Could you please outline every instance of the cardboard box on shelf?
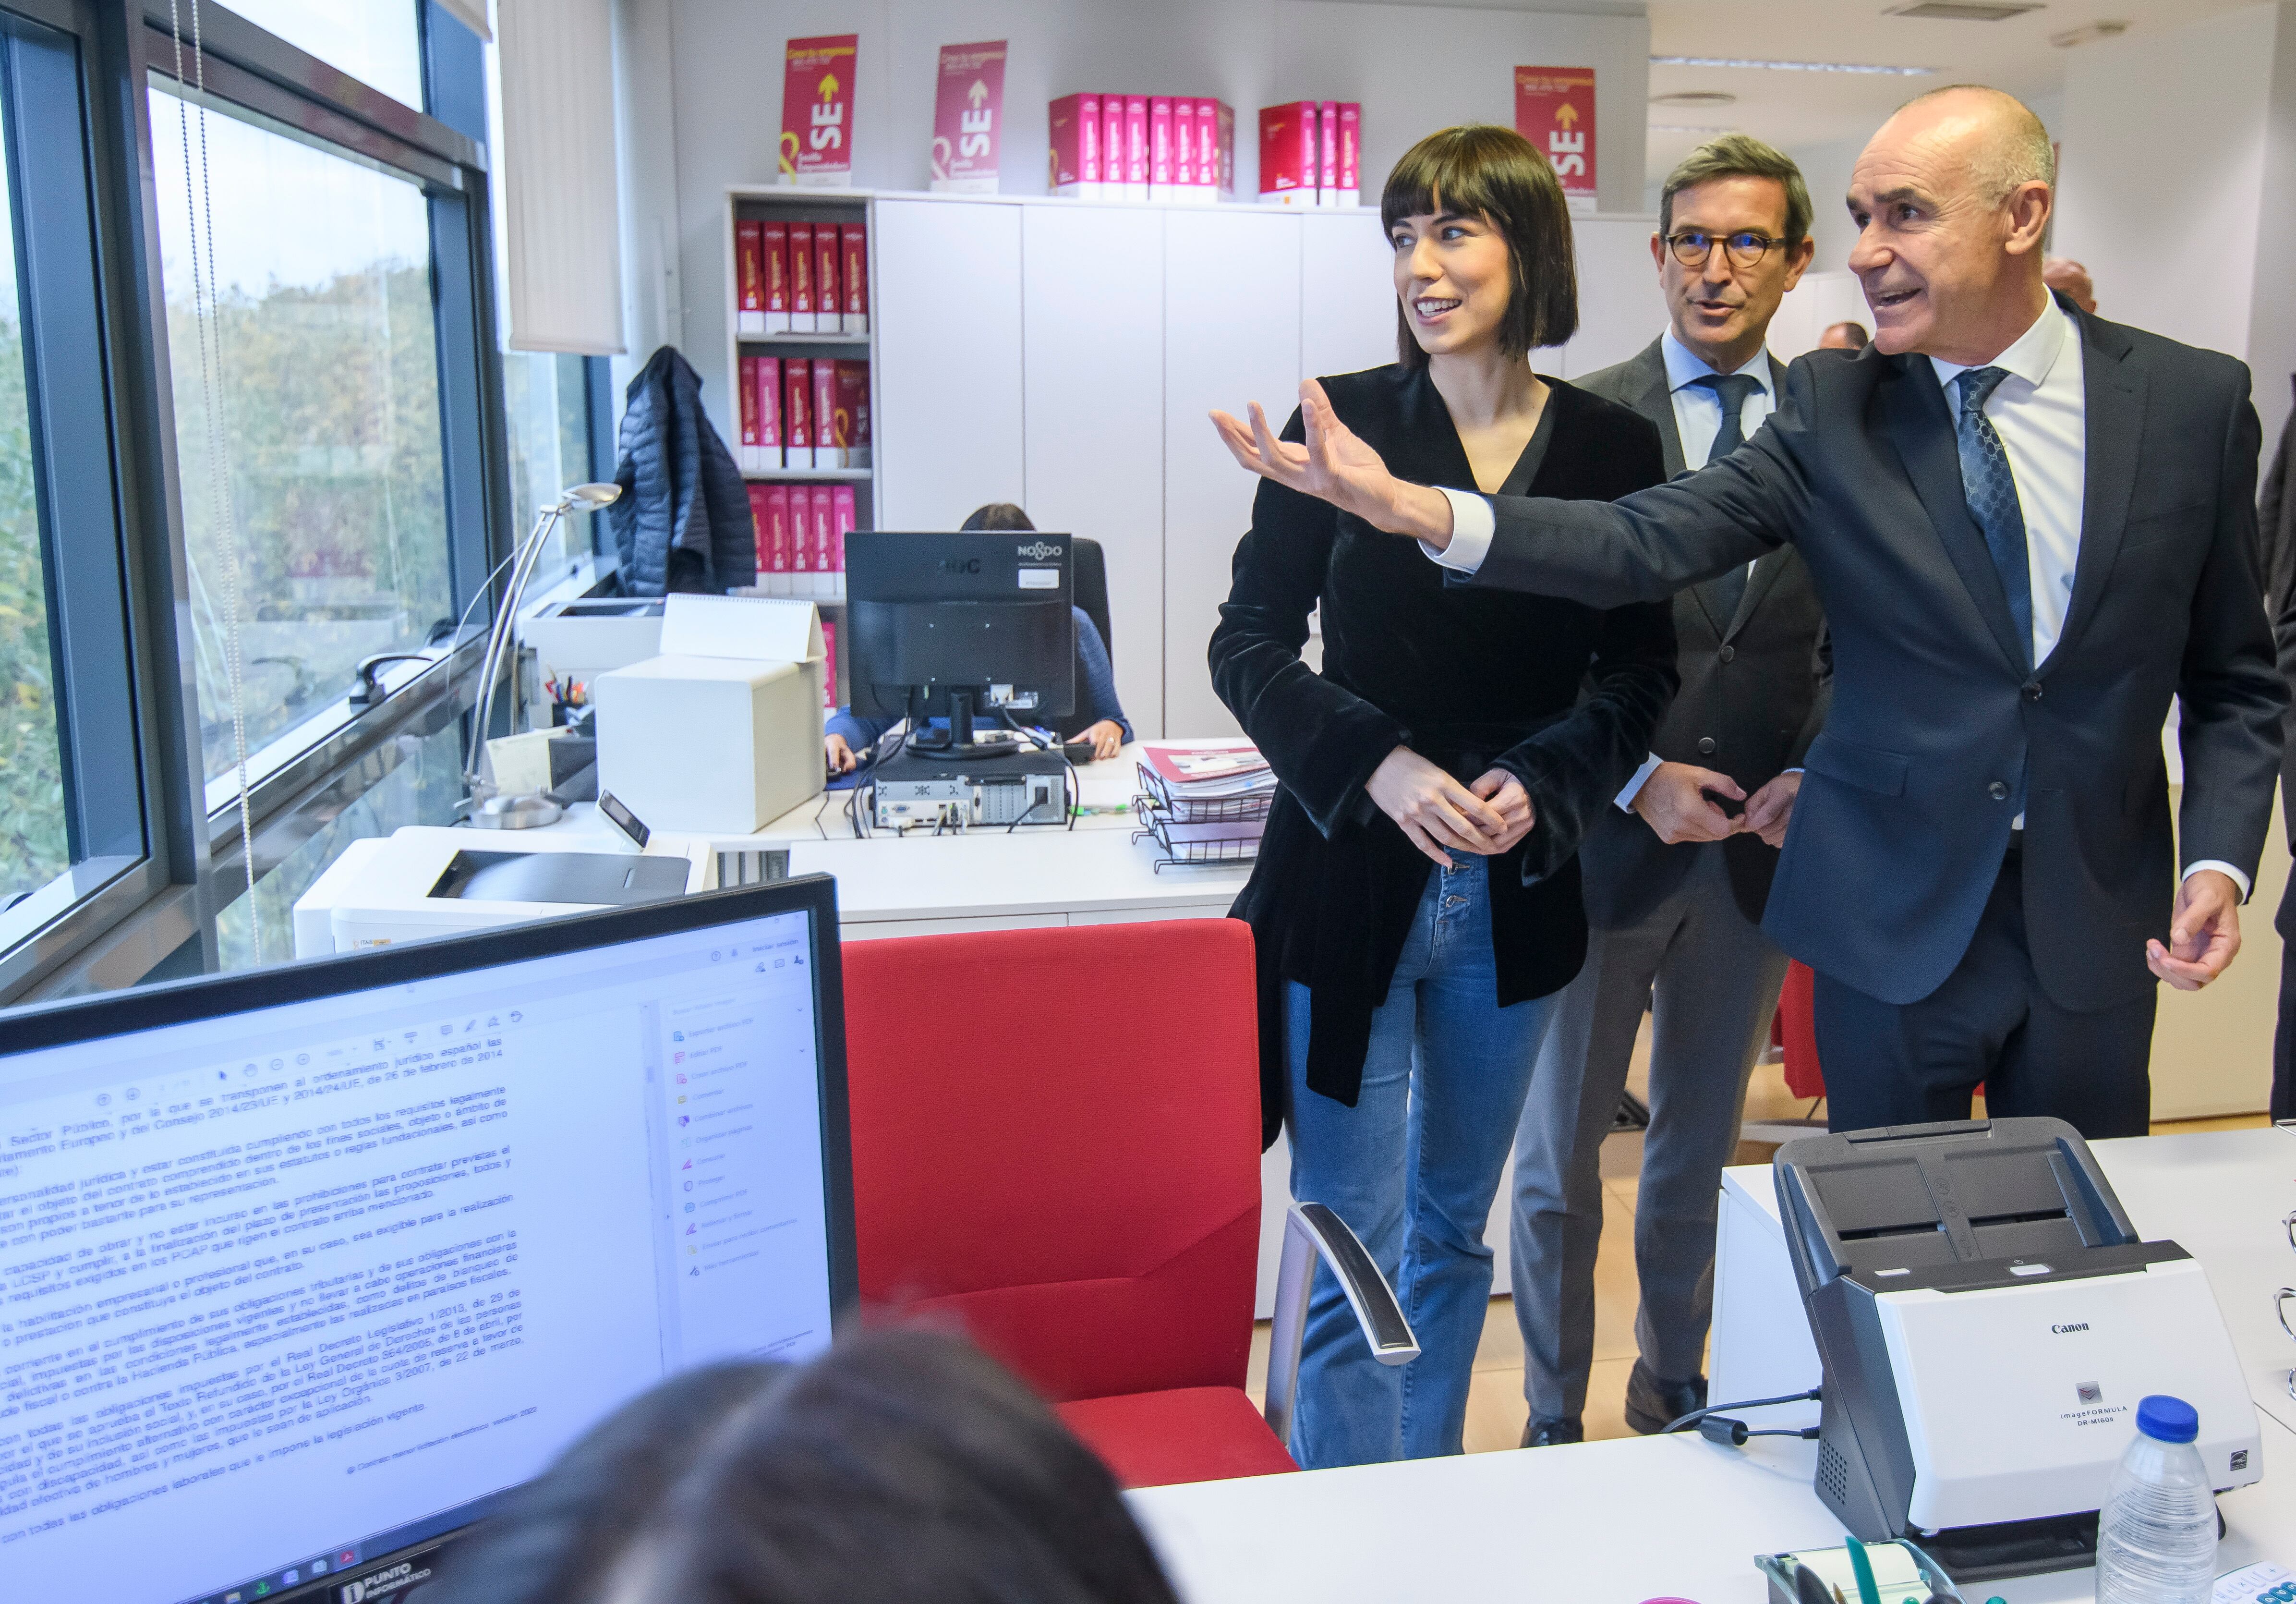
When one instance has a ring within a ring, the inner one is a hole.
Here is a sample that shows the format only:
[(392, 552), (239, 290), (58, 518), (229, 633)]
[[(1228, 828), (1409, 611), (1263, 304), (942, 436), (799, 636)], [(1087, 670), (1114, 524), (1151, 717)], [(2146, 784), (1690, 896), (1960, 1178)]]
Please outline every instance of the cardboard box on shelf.
[(831, 359), (816, 358), (811, 364), (814, 442), (810, 465), (816, 469), (839, 468), (845, 465), (840, 449), (834, 442), (830, 430), (836, 404), (836, 363)]
[(737, 457), (738, 465), (745, 472), (755, 471), (762, 466), (756, 397), (758, 358), (743, 357), (739, 359), (737, 391), (740, 417), (740, 443)]
[(1233, 199), (1234, 193), (1234, 126), (1233, 108), (1215, 99), (1198, 99), (1197, 112), (1200, 161), (1205, 165), (1205, 176), (1202, 180), (1208, 200)]
[(810, 361), (801, 358), (783, 359), (783, 415), (784, 462), (791, 469), (809, 469), (813, 465), (812, 452), (815, 440), (815, 423), (811, 408), (813, 384)]
[(835, 594), (841, 596), (844, 588), (843, 574), (845, 570), (845, 537), (857, 527), (857, 495), (855, 486), (849, 484), (839, 484), (832, 487), (832, 514), (834, 545), (832, 556)]
[(1315, 102), (1295, 102), (1260, 109), (1259, 199), (1261, 202), (1309, 207), (1316, 204), (1320, 169), (1319, 118)]
[(1153, 202), (1169, 202), (1173, 197), (1175, 159), (1174, 102), (1171, 96), (1151, 96), (1149, 102), (1149, 180), (1148, 199)]
[(758, 423), (758, 453), (755, 466), (759, 471), (777, 470), (784, 465), (781, 426), (782, 390), (781, 362), (777, 358), (754, 358), (750, 386)]
[(867, 232), (865, 223), (840, 224), (838, 233), (843, 258), (840, 287), (842, 298), (842, 333), (849, 334), (866, 333), (869, 326), (869, 301), (867, 271)]
[(1150, 168), (1150, 100), (1146, 95), (1125, 95), (1125, 200), (1144, 201), (1149, 200)]
[(1318, 205), (1337, 206), (1339, 163), (1339, 103), (1332, 101), (1317, 102), (1318, 152)]
[(791, 333), (791, 297), (789, 266), (787, 225), (783, 222), (768, 220), (761, 226), (765, 306), (762, 332), (768, 334)]
[(816, 310), (816, 331), (834, 334), (841, 330), (841, 243), (840, 225), (817, 222), (813, 228), (816, 267), (814, 289)]
[(1126, 97), (1119, 93), (1102, 95), (1103, 116), (1102, 165), (1102, 198), (1113, 201), (1126, 198), (1127, 136)]
[(737, 219), (735, 226), (737, 307), (737, 334), (748, 335), (766, 333), (762, 220)]
[(1047, 193), (1058, 196), (1095, 200), (1101, 198), (1102, 182), (1100, 153), (1102, 135), (1101, 96), (1079, 92), (1053, 100), (1048, 106), (1050, 144)]
[(809, 532), (811, 539), (813, 596), (823, 598), (832, 594), (836, 541), (833, 487), (824, 483), (809, 486)]
[(857, 469), (871, 467), (870, 368), (865, 361), (840, 359), (834, 364), (836, 385), (834, 410), (832, 415), (832, 441), (842, 453), (843, 466)]
[(788, 226), (791, 294), (790, 332), (807, 333), (817, 333), (815, 274), (814, 224), (794, 221)]

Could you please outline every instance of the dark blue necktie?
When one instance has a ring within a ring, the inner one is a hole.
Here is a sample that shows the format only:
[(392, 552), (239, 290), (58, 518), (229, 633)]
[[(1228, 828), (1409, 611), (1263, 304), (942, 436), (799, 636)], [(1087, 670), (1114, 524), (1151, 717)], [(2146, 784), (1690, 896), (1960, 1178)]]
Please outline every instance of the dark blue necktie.
[(1691, 382), (1715, 392), (1721, 407), (1720, 424), (1707, 457), (1708, 464), (1722, 459), (1743, 443), (1742, 410), (1747, 399), (1760, 386), (1759, 381), (1750, 374), (1706, 374)]
[(1956, 440), (1960, 466), (1969, 510), (1983, 533), (1991, 558), (2002, 582), (2025, 667), (2031, 667), (2032, 616), (2031, 588), (2026, 529), (2010, 464), (1996, 428), (1982, 408), (2007, 373), (1997, 366), (1966, 369), (1954, 379), (1962, 394)]
[[(1746, 400), (1759, 385), (1758, 379), (1744, 374), (1703, 375), (1692, 382), (1713, 391), (1721, 407), (1720, 424), (1707, 458), (1708, 465), (1721, 460), (1743, 444), (1742, 411)], [(1750, 565), (1742, 564), (1703, 586), (1709, 605), (1726, 632), (1735, 615), (1749, 583)]]

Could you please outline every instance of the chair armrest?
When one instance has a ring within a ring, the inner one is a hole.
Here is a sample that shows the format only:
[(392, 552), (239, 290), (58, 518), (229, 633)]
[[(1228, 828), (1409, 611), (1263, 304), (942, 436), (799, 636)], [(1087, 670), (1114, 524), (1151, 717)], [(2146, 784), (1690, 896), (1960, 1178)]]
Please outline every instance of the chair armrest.
[(1289, 1208), (1275, 1293), (1265, 1416), (1275, 1436), (1288, 1448), (1291, 1439), (1309, 1292), (1318, 1259), (1328, 1264), (1335, 1275), (1374, 1357), (1384, 1365), (1404, 1365), (1419, 1356), (1420, 1348), (1391, 1288), (1351, 1229), (1325, 1205), (1295, 1202)]

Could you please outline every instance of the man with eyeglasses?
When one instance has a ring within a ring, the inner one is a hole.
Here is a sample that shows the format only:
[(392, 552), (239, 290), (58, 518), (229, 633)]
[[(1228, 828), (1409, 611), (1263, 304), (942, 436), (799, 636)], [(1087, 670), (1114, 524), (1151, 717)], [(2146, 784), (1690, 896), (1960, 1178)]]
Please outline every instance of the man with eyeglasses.
[[(1693, 475), (1607, 504), (1469, 495), (1398, 481), (1305, 385), (1306, 444), (1286, 448), (1264, 429), (1221, 428), (1240, 462), (1410, 539), (1470, 583), (1543, 592), (1606, 608), (1670, 595), (1792, 543), (1808, 563), (1827, 614), (1836, 672), (1825, 728), (1811, 745), (1764, 924), (1773, 941), (1816, 971), (1816, 1024), (1833, 1127), (1841, 1131), (1965, 1118), (1980, 1082), (1991, 1114), (2057, 1115), (2090, 1138), (2145, 1133), (2157, 979), (2193, 991), (2224, 972), (2266, 836), (2289, 694), (2277, 673), (2255, 551), (2258, 424), (2243, 363), (2097, 318), (2046, 288), (2041, 249), (2053, 204), (2054, 148), (2030, 109), (1997, 89), (1959, 85), (1912, 100), (1882, 127), (1857, 161), (1847, 200), (1858, 236), (1849, 259), (1875, 319), (1874, 343), (1857, 353), (1815, 351), (1792, 365), (1778, 410), (1746, 445)], [(2174, 824), (2161, 732), (2174, 700), (2183, 789)]]
[[(1594, 1341), (1594, 1273), (1603, 1215), (1599, 1151), (1619, 1110), (1643, 1013), (1652, 1010), (1649, 1123), (1644, 1135), (1633, 1237), (1641, 1300), (1624, 1410), (1630, 1427), (1648, 1434), (1702, 1405), (1720, 1171), (1734, 1154), (1746, 1084), (1775, 1008), (1788, 960), (1759, 926), (1798, 786), (1800, 759), (1824, 721), (1828, 670), (1820, 646), (1824, 621), (1808, 566), (1790, 544), (1676, 594), (1673, 605), (1682, 687), (1652, 738), (1652, 754), (1588, 834), (1579, 853), (1589, 933), (1586, 963), (1562, 995), (1542, 1048), (1516, 1138), (1510, 1289), (1525, 1349), (1526, 1447), (1580, 1441)], [(1759, 140), (1736, 133), (1700, 146), (1665, 180), (1652, 247), (1669, 325), (1641, 354), (1572, 382), (1640, 412), (1657, 426), (1669, 476), (1705, 467), (1757, 433), (1783, 390), (1787, 370), (1766, 349), (1770, 321), (1814, 256), (1808, 191), (1793, 160)]]

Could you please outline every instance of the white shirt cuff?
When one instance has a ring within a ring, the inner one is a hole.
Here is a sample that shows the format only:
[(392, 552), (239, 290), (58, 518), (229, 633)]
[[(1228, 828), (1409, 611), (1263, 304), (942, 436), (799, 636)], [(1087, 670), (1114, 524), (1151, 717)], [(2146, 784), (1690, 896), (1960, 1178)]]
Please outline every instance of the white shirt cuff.
[(1495, 513), (1489, 501), (1481, 496), (1436, 486), (1450, 504), (1454, 524), (1448, 545), (1440, 551), (1421, 541), (1422, 551), (1431, 560), (1449, 569), (1468, 574), (1477, 572), (1487, 555), (1496, 528)]
[(2202, 860), (2187, 865), (2183, 871), (2180, 881), (2201, 870), (2212, 869), (2221, 873), (2232, 879), (2238, 887), (2244, 903), (2252, 893), (2252, 886), (2249, 876), (2230, 864), (2221, 860)]
[(1657, 754), (1652, 753), (1638, 768), (1629, 781), (1618, 794), (1615, 799), (1615, 805), (1623, 811), (1631, 811), (1633, 802), (1662, 761)]

